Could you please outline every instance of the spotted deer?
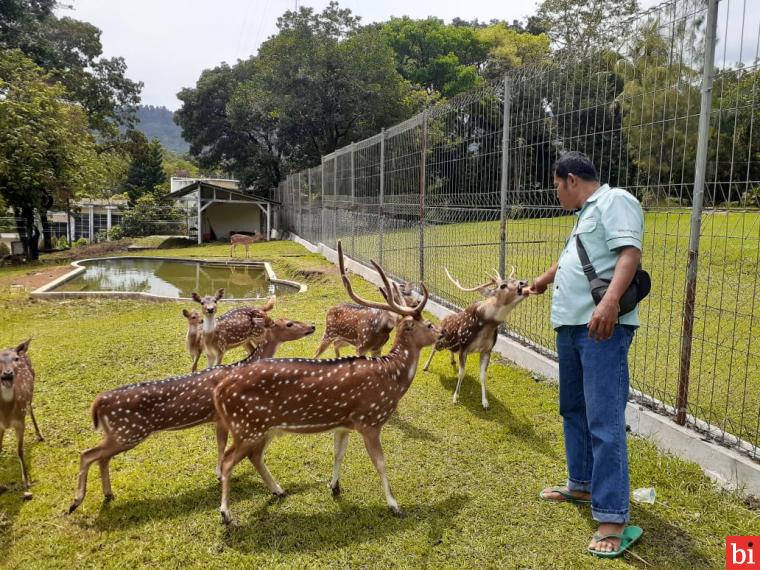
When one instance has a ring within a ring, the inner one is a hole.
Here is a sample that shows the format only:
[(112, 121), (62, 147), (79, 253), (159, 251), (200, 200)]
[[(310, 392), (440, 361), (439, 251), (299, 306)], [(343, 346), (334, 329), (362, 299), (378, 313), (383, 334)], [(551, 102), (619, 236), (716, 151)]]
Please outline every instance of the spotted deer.
[[(327, 311), (325, 331), (314, 358), (318, 358), (332, 343), (337, 357), (340, 357), (340, 348), (351, 345), (355, 347), (358, 355), (362, 356), (368, 353), (374, 356), (379, 356), (383, 347), (387, 342), (393, 329), (399, 319), (399, 315), (391, 311), (377, 309), (349, 303), (345, 303), (332, 307)], [(393, 282), (392, 289), (396, 302), (411, 307), (416, 306), (416, 301), (413, 296), (410, 283), (406, 283), (402, 289)], [(387, 290), (380, 286), (379, 290), (387, 301), (388, 297)]]
[(78, 490), (68, 512), (73, 512), (84, 500), (89, 469), (93, 462), (99, 462), (103, 492), (107, 501), (113, 498), (110, 482), (109, 463), (114, 456), (133, 448), (155, 432), (167, 430), (178, 430), (216, 421), (217, 459), (216, 473), (219, 478), (222, 455), (227, 443), (228, 433), (224, 425), (217, 421), (212, 395), (214, 387), (229, 374), (236, 374), (248, 363), (263, 358), (272, 358), (281, 343), (302, 339), (315, 331), (314, 325), (285, 319), (275, 319), (252, 354), (236, 364), (217, 367), (188, 375), (172, 377), (162, 380), (128, 385), (101, 393), (93, 402), (91, 412), (94, 427), (103, 431), (103, 438), (100, 444), (81, 453)]
[(31, 338), (13, 348), (0, 351), (0, 452), (2, 445), (5, 430), (14, 428), (17, 442), (17, 453), (20, 463), (25, 499), (31, 499), (33, 495), (30, 491), (31, 485), (24, 453), (24, 442), (25, 418), (28, 409), (39, 442), (44, 440), (33, 413), (32, 402), (35, 374), (28, 353)]
[(261, 240), (264, 234), (259, 233), (254, 236), (250, 236), (242, 234), (232, 234), (230, 237), (230, 257), (234, 257), (234, 248), (239, 245), (243, 245), (245, 249), (245, 257), (249, 258), (249, 247), (254, 243)]
[(525, 298), (522, 294), (522, 289), (527, 286), (527, 282), (513, 279), (515, 270), (513, 266), (509, 277), (505, 279), (497, 273), (487, 282), (472, 288), (465, 288), (444, 268), (447, 277), (459, 289), (466, 292), (480, 292), (488, 297), (484, 300), (475, 302), (460, 312), (446, 317), (440, 323), (441, 334), (432, 351), (424, 368), (426, 372), (437, 350), (450, 350), (452, 366), (456, 366), (453, 355), (458, 354), (459, 366), (457, 383), (453, 396), (453, 402), (457, 403), (463, 379), (465, 375), (465, 367), (468, 354), (480, 353), (480, 379), (482, 398), (482, 405), (485, 411), (490, 408), (486, 388), (486, 378), (491, 352), (495, 344), (498, 332), (498, 326), (503, 323), (511, 311)]
[(196, 372), (199, 359), (203, 351), (202, 342), (202, 329), (203, 317), (195, 310), (189, 311), (183, 308), (182, 313), (188, 322), (188, 331), (186, 337), (186, 347), (193, 360), (191, 372)]
[[(263, 457), (266, 446), (274, 436), (284, 432), (300, 434), (334, 431), (334, 465), (330, 487), (335, 497), (340, 493), (339, 477), (341, 464), (346, 451), (350, 430), (356, 431), (363, 437), (366, 448), (380, 477), (388, 506), (398, 517), (403, 514), (392, 494), (385, 472), (385, 462), (380, 439), (381, 430), (410, 386), (416, 371), (421, 349), (434, 343), (439, 333), (429, 321), (423, 321), (422, 312), (429, 296), (423, 284), (423, 298), (415, 308), (401, 306), (392, 294), (382, 303), (365, 300), (355, 294), (345, 271), (341, 242), (338, 246), (339, 266), (343, 284), (349, 296), (359, 305), (399, 314), (395, 344), (388, 355), (380, 357), (355, 356), (334, 360), (300, 359), (264, 359), (240, 368), (235, 375), (227, 375), (214, 390), (214, 401), (220, 420), (233, 435), (233, 444), (225, 453), (222, 464), (222, 497), (220, 510), (223, 522), (228, 524), (232, 521), (228, 502), (232, 470), (244, 457), (249, 457), (270, 491), (281, 497), (285, 492), (273, 478), (264, 464)], [(392, 288), (382, 268), (372, 261), (388, 292)]]
[(194, 291), (191, 298), (201, 305), (201, 312), (203, 316), (203, 324), (201, 338), (201, 346), (207, 358), (207, 367), (213, 367), (221, 363), (226, 352), (233, 348), (244, 345), (249, 354), (254, 350), (253, 344), (263, 332), (261, 313), (267, 313), (273, 309), (277, 298), (273, 295), (265, 305), (259, 308), (249, 307), (242, 307), (234, 309), (217, 318), (218, 302), (223, 298), (225, 289), (221, 288), (215, 294), (201, 297)]

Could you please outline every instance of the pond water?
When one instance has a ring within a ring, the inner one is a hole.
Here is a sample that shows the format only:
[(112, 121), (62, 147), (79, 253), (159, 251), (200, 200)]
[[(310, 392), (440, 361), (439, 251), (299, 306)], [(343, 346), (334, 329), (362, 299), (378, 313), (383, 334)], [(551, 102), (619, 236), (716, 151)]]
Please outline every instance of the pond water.
[(298, 288), (285, 284), (270, 282), (263, 266), (221, 265), (201, 261), (142, 258), (113, 258), (78, 262), (87, 270), (56, 287), (53, 291), (70, 292), (105, 291), (139, 292), (173, 298), (189, 298), (194, 291), (202, 295), (209, 294), (220, 288), (225, 288), (225, 298), (262, 298), (274, 294), (280, 295), (298, 292)]

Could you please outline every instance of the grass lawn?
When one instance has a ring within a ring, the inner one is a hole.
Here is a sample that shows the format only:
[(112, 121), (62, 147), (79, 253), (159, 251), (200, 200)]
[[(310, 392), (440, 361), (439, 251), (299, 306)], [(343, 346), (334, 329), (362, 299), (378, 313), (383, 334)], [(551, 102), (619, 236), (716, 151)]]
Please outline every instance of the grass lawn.
[[(472, 358), (459, 405), (450, 402), (455, 380), (446, 356), (438, 355), (429, 373), (420, 372), (383, 433), (388, 473), (395, 495), (408, 517), (397, 520), (388, 512), (377, 476), (360, 441), (352, 435), (340, 482), (345, 492), (334, 501), (327, 486), (332, 468), (332, 435), (281, 437), (267, 450), (267, 465), (291, 496), (272, 500), (253, 467), (242, 462), (235, 472), (230, 505), (240, 526), (224, 529), (217, 511), (221, 492), (213, 473), (215, 448), (212, 426), (160, 434), (113, 460), (111, 470), (115, 501), (103, 504), (97, 466), (91, 470), (88, 497), (76, 513), (64, 516), (75, 490), (79, 452), (100, 440), (90, 423), (89, 406), (96, 393), (115, 386), (189, 371), (190, 360), (184, 349), (185, 322), (179, 313), (184, 304), (106, 300), (32, 301), (17, 295), (11, 298), (8, 285), (20, 271), (1, 269), (0, 300), (3, 311), (0, 346), (10, 346), (34, 334), (30, 352), (37, 371), (36, 414), (47, 442), (35, 443), (31, 428), (26, 432), (35, 499), (27, 503), (21, 500), (20, 473), (9, 436), (0, 459), (0, 483), (11, 488), (0, 496), (0, 568), (136, 567), (429, 568), (617, 568), (646, 566), (631, 556), (615, 561), (598, 561), (584, 552), (594, 528), (588, 508), (542, 503), (537, 496), (542, 486), (562, 482), (565, 472), (556, 387), (509, 365), (494, 363), (489, 371), (490, 413), (482, 412), (476, 376), (477, 359)], [(635, 552), (655, 568), (724, 568), (724, 536), (760, 534), (760, 518), (736, 496), (716, 490), (696, 466), (659, 453), (650, 442), (632, 437), (630, 455), (633, 487), (652, 486), (658, 491), (656, 505), (633, 505), (632, 520), (646, 531)], [(277, 275), (298, 280), (310, 275), (307, 293), (280, 297), (274, 314), (317, 323), (317, 335), (283, 347), (280, 356), (312, 355), (322, 333), (326, 308), (347, 298), (335, 272), (317, 273), (333, 266), (294, 243), (256, 243), (251, 256), (272, 261)], [(227, 256), (228, 246), (217, 245), (161, 252), (165, 255)], [(355, 277), (358, 293), (370, 297), (375, 288)], [(243, 354), (239, 348), (226, 359), (228, 363)]]
[[(754, 444), (760, 444), (760, 352), (757, 347), (760, 331), (760, 215), (756, 212), (705, 212), (702, 223), (689, 404), (689, 413)], [(683, 303), (689, 241), (690, 211), (683, 209), (647, 212), (645, 221), (644, 266), (652, 275), (653, 291), (641, 307), (642, 327), (632, 347), (632, 387), (674, 406), (679, 374)], [(461, 307), (473, 301), (473, 295), (457, 291), (444, 275), (444, 265), (468, 287), (487, 280), (487, 272), (498, 265), (499, 222), (475, 222), (425, 227), (424, 281), (434, 294)], [(557, 260), (574, 222), (574, 215), (551, 218), (509, 220), (507, 226), (507, 265), (515, 264), (518, 276), (531, 280)], [(419, 228), (387, 230), (384, 240), (383, 262), (397, 277), (413, 280), (420, 279)], [(508, 324), (513, 331), (553, 351), (554, 335), (548, 317), (551, 299), (548, 293), (515, 313)], [(352, 254), (364, 259), (379, 257), (377, 236), (339, 236)], [(369, 228), (372, 220), (359, 221)]]

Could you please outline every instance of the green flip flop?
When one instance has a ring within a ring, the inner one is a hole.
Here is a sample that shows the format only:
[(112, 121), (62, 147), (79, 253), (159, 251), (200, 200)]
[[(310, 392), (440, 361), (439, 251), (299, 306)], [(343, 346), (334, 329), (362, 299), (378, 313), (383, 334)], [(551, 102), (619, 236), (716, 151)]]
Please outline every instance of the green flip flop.
[(555, 492), (561, 495), (564, 499), (552, 499), (544, 495), (544, 489), (539, 493), (539, 497), (543, 500), (551, 502), (560, 503), (566, 502), (569, 503), (585, 505), (591, 504), (591, 500), (578, 498), (572, 495), (566, 486), (557, 486), (551, 488), (550, 492)]
[(620, 545), (616, 551), (603, 552), (594, 550), (587, 546), (587, 551), (595, 556), (603, 558), (615, 558), (620, 556), (634, 544), (639, 540), (644, 531), (638, 526), (627, 526), (624, 530), (622, 534), (610, 534), (602, 536), (597, 534), (594, 535), (594, 540), (598, 542), (610, 538), (620, 538)]

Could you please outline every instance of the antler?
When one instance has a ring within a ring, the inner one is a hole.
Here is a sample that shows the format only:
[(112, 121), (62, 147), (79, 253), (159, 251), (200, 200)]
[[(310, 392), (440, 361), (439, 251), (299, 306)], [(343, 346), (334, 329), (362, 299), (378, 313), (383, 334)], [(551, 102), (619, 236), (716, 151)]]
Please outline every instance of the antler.
[(428, 299), (428, 292), (423, 283), (422, 288), (424, 293), (422, 302), (415, 308), (403, 307), (399, 306), (394, 299), (393, 288), (384, 271), (374, 260), (369, 260), (378, 273), (388, 294), (386, 298), (388, 303), (380, 303), (366, 300), (358, 296), (353, 290), (345, 270), (344, 260), (341, 242), (338, 240), (338, 248), (339, 268), (343, 284), (349, 295), (354, 301), (364, 306), (377, 309), (391, 311), (403, 316), (417, 316), (421, 314), (422, 310)]
[(274, 308), (276, 301), (276, 297), (277, 296), (274, 295), (270, 296), (266, 304), (261, 307), (257, 309), (265, 313), (270, 311)]
[(493, 283), (493, 279), (492, 279), (485, 283), (476, 287), (470, 288), (466, 288), (461, 285), (459, 281), (453, 278), (446, 267), (443, 268), (445, 272), (450, 281), (458, 288), (463, 291), (468, 292), (473, 292), (478, 291), (484, 288)]

